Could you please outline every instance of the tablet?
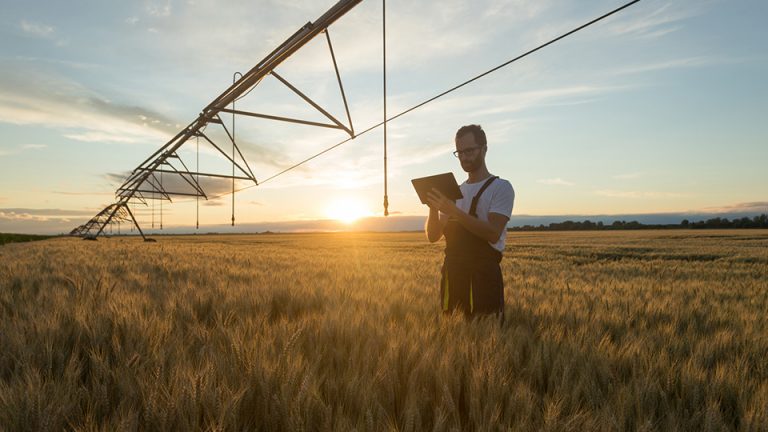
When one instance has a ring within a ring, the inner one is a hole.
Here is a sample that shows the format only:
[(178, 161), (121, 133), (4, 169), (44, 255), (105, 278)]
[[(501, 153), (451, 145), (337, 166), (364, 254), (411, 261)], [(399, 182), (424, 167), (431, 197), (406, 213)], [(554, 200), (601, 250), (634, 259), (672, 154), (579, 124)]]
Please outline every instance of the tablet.
[(421, 178), (412, 179), (412, 183), (423, 205), (427, 203), (427, 193), (433, 188), (438, 190), (447, 198), (454, 201), (463, 197), (463, 196), (452, 172), (440, 174)]

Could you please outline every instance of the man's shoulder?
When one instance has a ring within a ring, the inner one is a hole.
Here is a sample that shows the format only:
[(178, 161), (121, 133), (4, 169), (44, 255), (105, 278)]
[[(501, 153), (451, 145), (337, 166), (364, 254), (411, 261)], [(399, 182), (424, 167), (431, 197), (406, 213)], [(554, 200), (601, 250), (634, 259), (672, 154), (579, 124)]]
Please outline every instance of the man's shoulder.
[(513, 195), (514, 193), (514, 189), (511, 183), (507, 180), (500, 177), (499, 177), (494, 181), (495, 187), (496, 189), (501, 191), (505, 193), (509, 193), (510, 191)]

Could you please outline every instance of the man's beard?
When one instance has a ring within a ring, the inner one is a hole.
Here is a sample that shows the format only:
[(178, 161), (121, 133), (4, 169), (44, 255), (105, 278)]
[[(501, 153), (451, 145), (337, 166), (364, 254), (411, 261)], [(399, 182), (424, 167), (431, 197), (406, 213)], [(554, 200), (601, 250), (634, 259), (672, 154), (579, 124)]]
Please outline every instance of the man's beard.
[(468, 173), (475, 171), (481, 166), (480, 160), (479, 156), (471, 160), (469, 160), (461, 161), (461, 165), (463, 170)]

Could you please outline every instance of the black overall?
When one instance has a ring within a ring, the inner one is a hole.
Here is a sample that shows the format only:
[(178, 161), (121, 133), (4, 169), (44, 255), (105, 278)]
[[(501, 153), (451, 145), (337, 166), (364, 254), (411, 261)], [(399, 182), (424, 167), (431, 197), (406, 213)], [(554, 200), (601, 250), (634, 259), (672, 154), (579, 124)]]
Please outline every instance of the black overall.
[[(451, 313), (455, 310), (461, 311), (468, 317), (485, 314), (502, 313), (504, 304), (503, 280), (499, 264), (503, 255), (487, 241), (470, 232), (455, 220), (449, 219), (443, 232), (446, 238), (445, 260), (442, 268), (441, 287), (441, 308), (446, 313)], [(476, 209), (480, 196), (497, 177), (491, 177), (485, 182), (472, 201), (469, 213), (471, 217), (477, 217)]]

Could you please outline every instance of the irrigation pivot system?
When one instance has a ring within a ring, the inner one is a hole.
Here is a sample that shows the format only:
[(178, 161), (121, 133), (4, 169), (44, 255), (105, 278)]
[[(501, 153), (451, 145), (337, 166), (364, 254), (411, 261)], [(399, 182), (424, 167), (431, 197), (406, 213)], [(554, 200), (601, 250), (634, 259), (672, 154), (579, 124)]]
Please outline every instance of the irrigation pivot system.
[[(209, 177), (231, 179), (248, 181), (258, 186), (258, 181), (238, 146), (233, 131), (227, 127), (221, 117), (222, 113), (296, 123), (319, 127), (340, 129), (354, 136), (350, 115), (328, 30), (330, 25), (363, 0), (341, 0), (314, 22), (308, 22), (234, 83), (202, 110), (198, 117), (132, 171), (116, 192), (117, 201), (109, 205), (86, 223), (72, 230), (70, 234), (93, 240), (104, 233), (107, 226), (125, 222), (133, 223), (145, 240), (149, 240), (141, 229), (129, 205), (138, 202), (145, 206), (152, 200), (171, 201), (174, 196), (209, 198), (200, 181), (200, 177)], [(275, 68), (321, 33), (325, 34), (347, 115), (347, 123), (340, 121), (276, 72)], [(328, 119), (328, 124), (246, 111), (234, 109), (235, 102), (246, 94), (268, 75), (273, 76)], [(207, 173), (191, 170), (177, 151), (187, 143), (196, 143), (202, 138), (232, 164), (232, 174)], [(228, 138), (226, 147), (232, 147), (230, 152), (225, 151), (225, 145), (214, 140), (206, 129), (209, 125), (223, 130)], [(175, 189), (166, 186), (168, 177), (174, 179), (170, 183), (177, 184), (182, 183), (188, 187)], [(234, 213), (231, 221), (234, 226)]]
[[(383, 70), (383, 121), (357, 133), (353, 128), (350, 112), (328, 29), (332, 24), (363, 0), (340, 0), (314, 22), (308, 22), (240, 78), (204, 108), (199, 116), (135, 168), (116, 191), (116, 202), (110, 204), (87, 222), (72, 230), (70, 234), (93, 240), (115, 224), (132, 223), (146, 241), (151, 241), (141, 229), (131, 206), (138, 204), (146, 206), (163, 201), (172, 202), (172, 197), (210, 198), (202, 178), (228, 179), (232, 181), (232, 226), (235, 222), (234, 211), (235, 180), (244, 181), (250, 184), (238, 190), (260, 185), (380, 126), (384, 126), (384, 214), (388, 215), (387, 178), (387, 154), (386, 131), (387, 123), (527, 56), (627, 8), (641, 0), (633, 0), (609, 12), (507, 61), (392, 116), (387, 118), (386, 103), (386, 0), (382, 0)], [(234, 120), (235, 116), (246, 116), (278, 121), (303, 124), (309, 126), (343, 130), (349, 137), (259, 182), (236, 143)], [(276, 72), (278, 66), (321, 33), (325, 35), (346, 114), (346, 123), (339, 120)], [(235, 102), (246, 96), (267, 76), (274, 77), (327, 119), (326, 123), (252, 112), (236, 109)], [(232, 167), (231, 173), (199, 172), (199, 144), (201, 140), (216, 150)], [(193, 171), (183, 159), (179, 151), (184, 144), (197, 145), (198, 161)], [(221, 118), (222, 113), (232, 115), (233, 122), (230, 130)], [(211, 131), (217, 131), (220, 136), (225, 136), (224, 143), (215, 141)]]

